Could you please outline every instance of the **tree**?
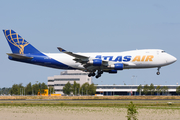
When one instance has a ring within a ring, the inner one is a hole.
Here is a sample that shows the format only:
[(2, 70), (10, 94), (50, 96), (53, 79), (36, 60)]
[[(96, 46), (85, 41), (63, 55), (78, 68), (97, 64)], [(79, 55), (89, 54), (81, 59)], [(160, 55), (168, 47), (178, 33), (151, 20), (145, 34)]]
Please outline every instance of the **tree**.
[(179, 96), (180, 92), (180, 87), (179, 85), (176, 89), (176, 92)]
[(149, 87), (149, 91), (151, 92), (151, 95), (154, 94), (155, 88), (153, 84), (151, 83)]
[(167, 86), (163, 86), (162, 88), (162, 92), (167, 95), (168, 89), (168, 87)]
[(93, 84), (89, 85), (88, 92), (89, 95), (95, 95), (96, 93), (96, 86), (92, 83)]
[(40, 92), (40, 86), (37, 82), (36, 84), (33, 84), (32, 87), (32, 91), (35, 96), (36, 94), (37, 96), (38, 92)]
[(148, 84), (146, 84), (143, 89), (144, 94), (147, 95), (149, 94), (149, 88)]
[(7, 88), (3, 87), (2, 90), (0, 87), (0, 94), (4, 94), (2, 95), (6, 94), (6, 95), (10, 94), (10, 92), (11, 88)]
[(44, 92), (44, 89), (48, 89), (47, 85), (43, 82), (44, 83), (39, 83), (40, 85), (41, 94), (45, 93)]
[(36, 96), (38, 92), (44, 93), (44, 89), (47, 89), (48, 88), (46, 84), (44, 83), (37, 83), (39, 82), (35, 83), (37, 84), (31, 85), (31, 82), (27, 84), (26, 87), (22, 86), (22, 83), (18, 84), (14, 84), (11, 89), (8, 90), (11, 92), (8, 92), (12, 95), (30, 95), (35, 94)]
[(80, 94), (84, 95), (88, 94), (89, 83), (87, 82), (83, 84), (80, 89)]
[(55, 93), (54, 88), (55, 87), (50, 86), (49, 89), (49, 94), (51, 94)]
[(10, 92), (11, 95), (18, 95), (22, 94), (22, 90), (24, 87), (23, 88), (22, 83), (18, 84), (14, 84), (11, 89)]
[(25, 91), (26, 95), (32, 95), (32, 89), (31, 82), (27, 84), (25, 88)]
[(76, 81), (74, 81), (74, 83), (71, 88), (71, 90), (75, 96), (76, 94), (77, 96), (78, 92), (79, 88), (80, 90), (80, 84), (76, 83)]
[(137, 87), (137, 91), (136, 92), (140, 93), (138, 94), (142, 93), (142, 90), (143, 88), (141, 84)]
[(157, 96), (159, 94), (160, 95), (162, 91), (160, 86), (159, 84), (156, 88)]
[(70, 95), (71, 91), (71, 85), (69, 81), (66, 85), (65, 83), (65, 86), (63, 88), (63, 93), (69, 95)]
[(127, 108), (127, 116), (126, 116), (128, 120), (134, 119), (132, 120), (138, 120), (137, 117), (138, 112), (136, 107), (133, 103), (132, 101), (131, 101)]

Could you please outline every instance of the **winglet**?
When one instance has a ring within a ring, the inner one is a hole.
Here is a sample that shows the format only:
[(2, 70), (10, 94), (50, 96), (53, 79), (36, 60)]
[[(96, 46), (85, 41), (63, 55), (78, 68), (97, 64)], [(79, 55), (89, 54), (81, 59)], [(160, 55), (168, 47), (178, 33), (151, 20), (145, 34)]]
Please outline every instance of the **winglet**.
[(58, 47), (57, 47), (60, 52), (66, 52), (66, 50), (62, 49), (64, 48)]

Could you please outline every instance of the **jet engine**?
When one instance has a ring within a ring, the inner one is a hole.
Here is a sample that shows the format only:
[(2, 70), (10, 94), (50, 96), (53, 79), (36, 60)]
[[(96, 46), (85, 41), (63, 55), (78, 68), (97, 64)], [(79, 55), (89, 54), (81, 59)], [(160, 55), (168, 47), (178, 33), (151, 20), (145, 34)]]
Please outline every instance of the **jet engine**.
[(117, 73), (117, 70), (110, 70), (107, 72), (112, 73)]
[(101, 66), (102, 64), (102, 60), (98, 59), (94, 59), (89, 61), (88, 62), (88, 63), (93, 65), (94, 66)]
[(109, 65), (108, 68), (111, 68), (115, 70), (123, 70), (124, 66), (122, 63), (115, 63), (117, 64)]

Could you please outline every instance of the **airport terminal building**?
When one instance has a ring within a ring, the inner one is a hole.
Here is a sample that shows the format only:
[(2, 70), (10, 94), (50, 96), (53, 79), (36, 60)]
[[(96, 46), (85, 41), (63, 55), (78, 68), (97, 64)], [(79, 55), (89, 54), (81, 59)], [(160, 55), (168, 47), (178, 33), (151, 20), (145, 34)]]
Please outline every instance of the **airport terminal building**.
[(90, 77), (88, 77), (88, 73), (87, 72), (83, 72), (78, 70), (69, 70), (61, 72), (61, 74), (60, 75), (56, 75), (51, 77), (48, 77), (48, 87), (54, 87), (55, 93), (58, 94), (63, 94), (63, 87), (64, 87), (66, 83), (70, 82), (71, 85), (74, 84), (74, 80), (75, 81), (80, 84), (80, 86), (87, 82), (90, 84), (91, 84), (91, 82), (92, 78)]
[[(92, 78), (90, 77), (88, 77), (88, 73), (87, 72), (83, 72), (78, 70), (66, 70), (68, 71), (61, 72), (61, 74), (60, 75), (56, 75), (51, 77), (48, 77), (48, 87), (53, 86), (56, 94), (62, 94), (63, 96), (63, 88), (67, 82), (71, 82), (69, 83), (73, 85), (74, 81), (75, 81), (81, 85), (87, 82), (90, 84), (91, 84)], [(141, 92), (137, 92), (137, 89), (139, 85), (96, 85), (97, 89), (96, 90), (96, 94), (100, 94), (104, 96), (119, 95), (142, 95)], [(177, 95), (176, 90), (176, 88), (180, 85), (160, 85), (162, 89), (164, 86), (168, 88), (168, 91), (159, 93), (155, 92), (155, 95)], [(154, 85), (155, 89), (158, 85)], [(144, 85), (141, 86), (144, 87)]]
[[(110, 95), (142, 95), (141, 91), (137, 92), (137, 89), (139, 85), (97, 85), (96, 93), (99, 94), (106, 96), (107, 94), (107, 96)], [(166, 87), (169, 89), (165, 92), (161, 91), (163, 92), (159, 93), (155, 92), (154, 95), (177, 95), (176, 90), (176, 88), (180, 85), (160, 85), (161, 88), (165, 86)], [(154, 85), (155, 89), (157, 89), (155, 88), (159, 85)], [(144, 86), (145, 85), (142, 85), (142, 89)]]

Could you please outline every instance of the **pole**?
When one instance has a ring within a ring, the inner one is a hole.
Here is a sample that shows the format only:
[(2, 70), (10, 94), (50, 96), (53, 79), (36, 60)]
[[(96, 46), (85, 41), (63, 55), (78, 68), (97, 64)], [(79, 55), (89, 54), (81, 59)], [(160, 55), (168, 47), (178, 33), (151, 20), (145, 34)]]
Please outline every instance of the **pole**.
[(32, 96), (33, 94), (33, 86), (32, 88)]
[(82, 97), (83, 95), (83, 87), (82, 89)]
[(141, 96), (141, 87), (139, 90), (139, 96)]
[(75, 96), (76, 94), (76, 86), (75, 88)]

